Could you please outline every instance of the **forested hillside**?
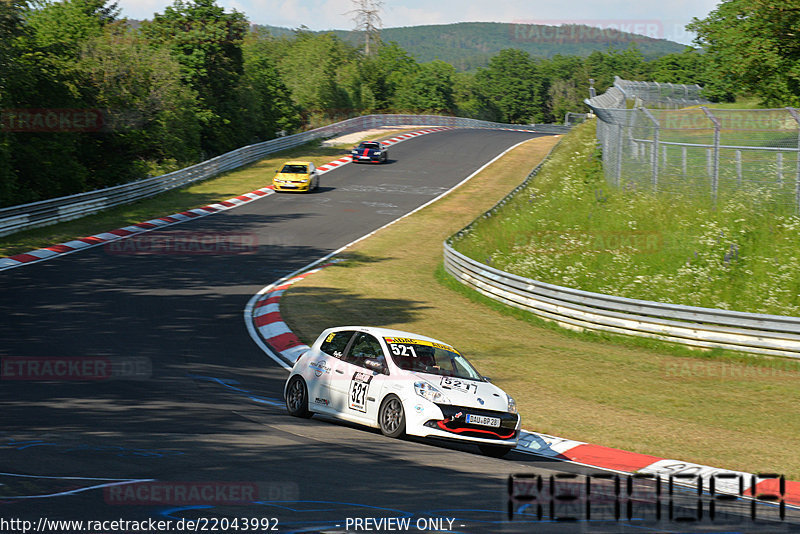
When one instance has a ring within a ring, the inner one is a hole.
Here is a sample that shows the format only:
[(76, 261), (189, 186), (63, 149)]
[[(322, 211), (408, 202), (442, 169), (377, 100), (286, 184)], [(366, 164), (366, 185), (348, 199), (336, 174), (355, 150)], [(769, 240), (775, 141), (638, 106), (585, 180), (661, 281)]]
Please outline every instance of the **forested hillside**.
[[(512, 48), (520, 49), (538, 58), (550, 58), (557, 55), (574, 55), (584, 57), (595, 51), (605, 52), (611, 49), (626, 49), (633, 43), (647, 60), (651, 60), (667, 54), (682, 52), (685, 46), (663, 39), (657, 39), (612, 28), (599, 28), (582, 25), (571, 25), (555, 26), (513, 23), (463, 22), (465, 23), (386, 28), (381, 31), (382, 40), (389, 42), (395, 42), (419, 62), (427, 62), (438, 59), (453, 65), (457, 71), (465, 71), (487, 66), (490, 58), (503, 49)], [(353, 32), (338, 30), (332, 32), (340, 38), (355, 45), (359, 42), (360, 36)], [(292, 31), (286, 28), (265, 26), (274, 35), (289, 35)], [(658, 34), (658, 29), (641, 25), (640, 30)]]

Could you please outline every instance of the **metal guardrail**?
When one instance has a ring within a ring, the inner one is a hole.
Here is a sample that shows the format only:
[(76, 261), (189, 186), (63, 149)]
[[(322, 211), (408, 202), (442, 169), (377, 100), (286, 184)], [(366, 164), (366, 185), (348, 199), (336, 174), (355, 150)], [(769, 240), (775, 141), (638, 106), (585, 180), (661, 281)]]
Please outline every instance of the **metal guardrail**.
[[(453, 240), (462, 237), (471, 230), (474, 222), (444, 242), (444, 266), (449, 273), (462, 283), (493, 299), (521, 309), (570, 329), (604, 331), (620, 334), (654, 338), (702, 348), (718, 348), (764, 354), (800, 358), (800, 317), (759, 314), (645, 301), (589, 292), (550, 284), (501, 271), (465, 256), (453, 248)], [(525, 181), (478, 219), (490, 217), (528, 184), (542, 168), (543, 162), (528, 175)]]
[(219, 174), (257, 161), (272, 153), (301, 145), (315, 139), (349, 133), (378, 127), (410, 124), (424, 126), (441, 126), (475, 128), (533, 129), (543, 133), (566, 133), (570, 127), (558, 125), (517, 125), (494, 123), (465, 118), (430, 115), (368, 115), (347, 120), (312, 130), (243, 147), (189, 167), (160, 176), (140, 180), (104, 189), (0, 209), (0, 236), (9, 235), (22, 230), (49, 225), (82, 217), (111, 207), (128, 203), (209, 178)]

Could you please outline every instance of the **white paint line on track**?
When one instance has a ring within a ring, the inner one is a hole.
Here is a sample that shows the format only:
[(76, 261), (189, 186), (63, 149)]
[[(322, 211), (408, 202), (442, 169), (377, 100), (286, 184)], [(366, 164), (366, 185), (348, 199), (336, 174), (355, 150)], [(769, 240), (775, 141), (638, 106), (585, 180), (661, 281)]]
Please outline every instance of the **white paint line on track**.
[[(343, 246), (331, 253), (300, 268), (263, 288), (249, 300), (244, 310), (244, 318), (248, 332), (255, 343), (272, 359), (286, 370), (290, 370), (291, 366), (267, 345), (260, 334), (260, 329), (253, 324), (253, 309), (262, 296), (271, 292), (274, 287), (278, 287), (286, 283), (297, 275), (310, 270), (339, 254), (348, 248), (370, 237), (376, 233), (412, 215), (439, 200), (467, 182), (510, 151), (527, 141), (527, 139), (508, 148), (454, 186), (429, 201), (400, 217), (391, 221), (361, 237)], [(277, 291), (270, 296), (278, 296)]]
[(5, 476), (34, 479), (64, 480), (69, 481), (82, 481), (105, 482), (100, 484), (59, 492), (49, 494), (39, 495), (5, 496), (0, 495), (0, 499), (9, 500), (15, 500), (34, 499), (58, 497), (72, 495), (92, 490), (124, 485), (153, 482), (157, 479), (126, 479), (104, 478), (84, 477), (32, 475), (0, 472), (0, 476)]

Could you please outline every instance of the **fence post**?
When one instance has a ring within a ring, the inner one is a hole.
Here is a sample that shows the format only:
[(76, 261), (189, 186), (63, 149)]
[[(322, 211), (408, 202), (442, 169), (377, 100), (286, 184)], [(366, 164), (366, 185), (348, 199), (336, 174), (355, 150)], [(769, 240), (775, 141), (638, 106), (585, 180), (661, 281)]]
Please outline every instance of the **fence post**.
[(797, 158), (797, 162), (795, 186), (795, 204), (798, 212), (800, 215), (800, 115), (797, 109), (790, 107), (786, 108), (798, 124), (798, 137)]
[(742, 150), (736, 150), (736, 161), (737, 179), (737, 183), (740, 188), (742, 184)]
[[(624, 143), (624, 127), (627, 125), (621, 124), (617, 124), (617, 129), (618, 133), (617, 140), (617, 149), (615, 167), (616, 186), (619, 188), (621, 185), (621, 180), (622, 166)], [(628, 115), (626, 112), (626, 118)]]
[(712, 170), (712, 198), (715, 205), (716, 203), (718, 195), (719, 179), (719, 168), (720, 146), (720, 137), (721, 125), (717, 117), (705, 106), (701, 106), (701, 108), (708, 118), (714, 125), (715, 132), (714, 133), (713, 172)]
[(659, 141), (660, 125), (658, 121), (648, 109), (641, 107), (640, 109), (650, 120), (653, 124), (654, 128), (653, 143), (651, 155), (652, 179), (653, 192), (658, 193), (658, 184), (659, 162), (658, 154), (659, 150)]
[(682, 176), (685, 177), (687, 173), (687, 147), (682, 145), (681, 150), (681, 155), (682, 159), (681, 163), (682, 167)]

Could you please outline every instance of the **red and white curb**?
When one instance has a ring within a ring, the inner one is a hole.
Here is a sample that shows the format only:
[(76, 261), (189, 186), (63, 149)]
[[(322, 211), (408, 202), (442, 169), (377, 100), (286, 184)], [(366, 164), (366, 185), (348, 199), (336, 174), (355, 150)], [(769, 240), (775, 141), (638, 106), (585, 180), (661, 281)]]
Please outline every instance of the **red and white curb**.
[[(8, 257), (0, 258), (0, 271), (39, 262), (94, 247), (154, 230), (181, 223), (231, 209), (264, 197), (274, 193), (271, 185), (221, 202), (128, 226), (86, 237), (82, 237), (66, 242)], [(445, 127), (436, 127), (407, 133), (383, 141), (384, 144), (390, 146), (412, 138), (427, 134), (450, 129)], [(318, 167), (322, 174), (352, 162), (352, 157), (348, 155)]]
[(316, 268), (277, 282), (267, 287), (259, 293), (256, 299), (251, 305), (250, 319), (252, 326), (257, 332), (259, 336), (281, 360), (274, 359), (284, 368), (290, 369), (296, 360), (311, 347), (299, 340), (282, 319), (279, 309), (279, 303), (282, 295), (290, 286), (327, 266), (337, 262), (333, 261)]
[[(800, 506), (800, 482), (788, 481), (778, 475), (745, 473), (633, 452), (522, 430), (517, 448), (519, 452), (557, 459), (627, 475), (649, 475), (665, 480), (672, 480), (679, 485), (708, 490), (713, 480), (714, 492), (766, 500), (777, 504), (781, 501), (790, 506)], [(291, 331), (281, 317), (279, 303), (284, 292), (292, 285), (336, 262), (335, 260), (298, 274), (294, 273), (265, 288), (252, 299), (246, 311), (246, 322), (271, 349), (266, 351), (279, 365), (289, 370), (297, 359), (310, 348)], [(330, 256), (317, 262), (328, 260)]]
[(756, 474), (730, 470), (638, 453), (527, 431), (522, 431), (517, 449), (518, 451), (567, 461), (624, 474), (649, 475), (666, 480), (672, 480), (677, 484), (709, 490), (713, 479), (714, 490), (718, 493), (763, 499), (776, 503), (782, 501), (789, 506), (800, 506), (800, 482), (789, 481), (777, 474)]
[(57, 257), (105, 244), (139, 234), (170, 226), (230, 209), (253, 201), (273, 193), (270, 189), (265, 187), (224, 201), (164, 217), (159, 218), (94, 235), (77, 239), (5, 258), (0, 258), (0, 271)]

